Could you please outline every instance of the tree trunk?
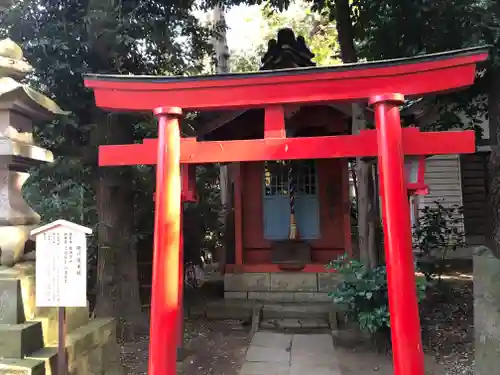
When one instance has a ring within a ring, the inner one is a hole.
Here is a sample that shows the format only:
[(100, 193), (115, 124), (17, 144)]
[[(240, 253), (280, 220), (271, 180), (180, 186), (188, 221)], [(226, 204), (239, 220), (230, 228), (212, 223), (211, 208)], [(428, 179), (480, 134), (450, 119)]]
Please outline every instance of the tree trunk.
[[(212, 42), (214, 47), (217, 64), (215, 69), (217, 74), (229, 73), (229, 56), (226, 32), (226, 23), (224, 13), (224, 8), (219, 2), (213, 9), (213, 23), (219, 33), (214, 37)], [(220, 165), (219, 179), (221, 207), (221, 221), (224, 228), (227, 226), (229, 218), (228, 219), (229, 195), (229, 186), (228, 165)], [(216, 261), (223, 267), (227, 257), (228, 248), (225, 245), (218, 249), (219, 253), (214, 255)]]
[[(374, 189), (373, 185), (372, 168), (361, 158), (356, 158), (357, 198), (357, 212), (359, 254), (361, 262), (370, 267), (375, 267), (378, 263), (378, 253), (376, 243), (376, 217), (375, 206), (373, 203), (373, 193)], [(337, 17), (336, 24), (342, 60), (345, 63), (352, 63), (357, 62), (357, 54), (354, 45), (354, 38), (349, 0), (335, 0), (335, 5)], [(363, 106), (359, 103), (352, 103), (352, 134), (358, 134), (360, 130), (366, 129), (366, 124)]]
[[(97, 177), (94, 181), (99, 224), (98, 232), (97, 289), (95, 316), (115, 317), (117, 321), (117, 336), (123, 340), (131, 339), (140, 328), (142, 311), (140, 299), (137, 263), (136, 242), (134, 236), (134, 194), (132, 184), (132, 168), (115, 168), (106, 167), (97, 169)], [(116, 53), (118, 42), (116, 35), (117, 26), (119, 21), (115, 0), (91, 0), (88, 5), (87, 14), (89, 20), (88, 33), (96, 38), (91, 43), (90, 53), (94, 64), (104, 73), (116, 73), (119, 69), (120, 60)], [(109, 115), (96, 108), (93, 115), (95, 127), (91, 136), (92, 146), (108, 144), (128, 144), (133, 143), (132, 127), (124, 116)]]
[[(115, 168), (103, 167), (98, 170), (98, 177), (96, 181), (96, 199), (99, 223), (98, 234), (97, 291), (95, 315), (99, 317), (115, 317), (118, 323), (117, 336), (123, 340), (133, 339), (135, 333), (142, 328), (141, 323), (142, 312), (139, 291), (136, 245), (133, 235), (134, 231), (134, 195), (132, 187), (132, 177), (131, 168)], [(100, 119), (94, 132), (93, 143), (97, 145), (108, 143), (133, 143), (131, 128), (121, 121), (113, 121), (111, 116), (99, 115)]]

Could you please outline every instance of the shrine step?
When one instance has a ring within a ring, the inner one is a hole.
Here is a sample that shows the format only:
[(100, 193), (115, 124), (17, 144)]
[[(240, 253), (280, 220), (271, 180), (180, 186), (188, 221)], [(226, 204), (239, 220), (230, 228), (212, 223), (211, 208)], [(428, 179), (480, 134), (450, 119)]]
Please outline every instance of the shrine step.
[(261, 312), (261, 320), (258, 328), (262, 329), (296, 331), (309, 331), (331, 329), (337, 329), (337, 314), (335, 310), (335, 306), (331, 303), (310, 303), (306, 304), (290, 303), (267, 303), (263, 305)]
[(259, 328), (265, 330), (278, 330), (303, 332), (304, 331), (327, 330), (331, 327), (330, 326), (328, 319), (314, 318), (304, 319), (283, 318), (279, 319), (263, 319), (260, 324)]
[(262, 319), (285, 319), (289, 318), (296, 319), (329, 319), (329, 315), (335, 310), (333, 303), (310, 303), (306, 304), (290, 303), (265, 303), (262, 309)]
[(253, 301), (243, 300), (236, 300), (220, 299), (222, 300), (212, 301), (204, 305), (197, 306), (196, 308), (191, 308), (188, 312), (190, 316), (206, 317), (207, 319), (214, 320), (232, 320), (251, 321), (254, 306), (261, 306)]

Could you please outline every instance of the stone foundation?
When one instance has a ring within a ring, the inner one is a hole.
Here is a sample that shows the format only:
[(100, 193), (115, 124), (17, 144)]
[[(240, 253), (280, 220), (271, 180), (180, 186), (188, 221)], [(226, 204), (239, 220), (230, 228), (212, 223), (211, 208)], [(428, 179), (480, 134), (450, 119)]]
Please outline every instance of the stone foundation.
[(497, 373), (500, 361), (500, 260), (496, 258), (490, 250), (485, 247), (480, 247), (475, 250), (474, 258), (474, 320), (475, 342), (475, 355), (474, 374), (479, 375), (487, 375)]
[(280, 273), (249, 273), (225, 274), (224, 281), (225, 299), (250, 300), (268, 302), (331, 302), (332, 299), (328, 295), (339, 282), (339, 276), (333, 273), (326, 272), (322, 273), (286, 272)]
[[(26, 262), (18, 264), (12, 268), (0, 268), (0, 375), (6, 374), (27, 375), (57, 375), (57, 354), (58, 316), (56, 308), (36, 308), (35, 303), (35, 262)], [(68, 375), (123, 375), (124, 371), (119, 362), (119, 348), (116, 342), (115, 325), (114, 319), (106, 318), (90, 320), (88, 308), (66, 308), (67, 324), (66, 349), (68, 357)]]

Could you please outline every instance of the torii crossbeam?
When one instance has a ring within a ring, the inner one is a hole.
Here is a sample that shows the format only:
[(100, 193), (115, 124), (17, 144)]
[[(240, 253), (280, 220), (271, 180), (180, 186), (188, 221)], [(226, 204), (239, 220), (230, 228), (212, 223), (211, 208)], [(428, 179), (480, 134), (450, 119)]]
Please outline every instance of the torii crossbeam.
[[(159, 121), (159, 140), (145, 140), (143, 144), (107, 146), (100, 147), (99, 163), (103, 166), (157, 164), (156, 204), (149, 365), (149, 373), (153, 375), (174, 375), (176, 371), (176, 329), (179, 306), (178, 296), (181, 183), (179, 164), (293, 159), (340, 158), (363, 156), (378, 157), (385, 242), (394, 365), (394, 375), (425, 375), (413, 262), (410, 216), (404, 172), (404, 155), (475, 153), (475, 142), (473, 131), (437, 133), (420, 133), (417, 129), (401, 129), (399, 108), (405, 97), (417, 96), (463, 88), (473, 83), (477, 64), (488, 59), (488, 51), (485, 47), (372, 63), (349, 64), (324, 68), (305, 68), (246, 74), (188, 77), (163, 77), (86, 75), (85, 85), (94, 90), (97, 106), (111, 110), (128, 111), (154, 111)], [(302, 138), (285, 138), (284, 105), (293, 104), (367, 100), (374, 106), (376, 130), (366, 131), (358, 135)], [(180, 139), (179, 122), (183, 110), (202, 111), (265, 107), (264, 139), (212, 142), (197, 142), (192, 139)]]

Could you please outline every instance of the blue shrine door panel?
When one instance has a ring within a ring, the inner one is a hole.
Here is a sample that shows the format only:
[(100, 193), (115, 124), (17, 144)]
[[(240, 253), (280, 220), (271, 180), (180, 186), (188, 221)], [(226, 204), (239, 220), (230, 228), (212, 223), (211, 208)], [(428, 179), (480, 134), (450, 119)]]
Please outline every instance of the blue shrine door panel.
[(317, 185), (318, 180), (316, 164), (314, 160), (303, 160), (296, 164), (297, 173), (295, 175), (296, 180), (295, 209), (298, 232), (301, 239), (306, 240), (312, 240), (320, 238), (320, 223), (318, 191)]
[(264, 238), (270, 240), (278, 241), (288, 239), (290, 224), (290, 206), (288, 194), (288, 181), (286, 168), (279, 162), (265, 162), (264, 181), (263, 208), (264, 218)]
[(276, 241), (288, 239), (290, 225), (290, 206), (289, 189), (292, 185), (295, 192), (295, 215), (300, 238), (306, 240), (312, 240), (320, 237), (319, 205), (317, 191), (317, 179), (316, 166), (314, 160), (306, 160), (302, 161), (293, 161), (291, 177), (289, 173), (289, 162), (265, 162), (263, 203), (264, 223), (264, 239)]

